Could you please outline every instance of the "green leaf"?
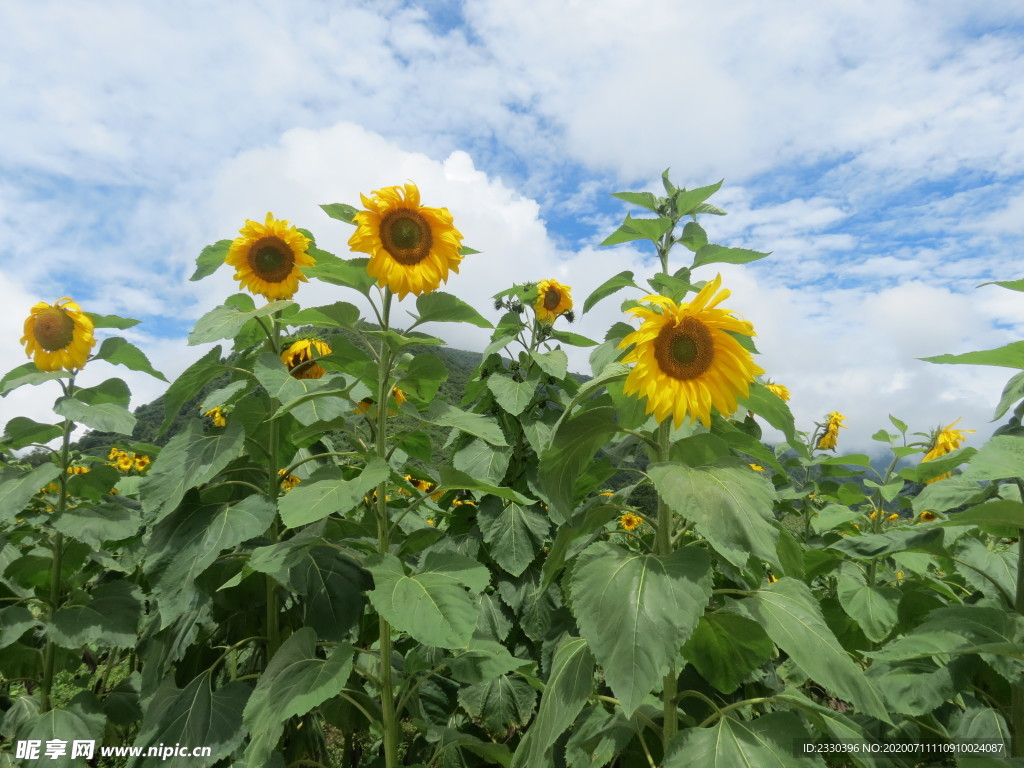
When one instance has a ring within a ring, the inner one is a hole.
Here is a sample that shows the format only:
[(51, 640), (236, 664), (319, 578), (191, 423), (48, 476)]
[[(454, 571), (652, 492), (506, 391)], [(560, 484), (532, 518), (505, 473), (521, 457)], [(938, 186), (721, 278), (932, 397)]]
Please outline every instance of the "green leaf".
[(820, 756), (799, 754), (793, 747), (798, 743), (812, 740), (796, 714), (791, 712), (773, 712), (749, 721), (740, 721), (724, 715), (710, 728), (689, 728), (680, 732), (670, 745), (664, 761), (664, 768), (736, 768), (740, 766), (756, 768), (824, 768), (826, 764)]
[(16, 416), (7, 422), (2, 440), (3, 447), (7, 450), (15, 450), (35, 443), (44, 444), (64, 433), (60, 425), (43, 424), (22, 416)]
[(1005, 386), (992, 420), (995, 421), (1003, 417), (1009, 408), (1024, 397), (1024, 370), (1020, 373), (1015, 375), (1009, 380)]
[(513, 729), (520, 729), (528, 723), (536, 705), (537, 693), (523, 678), (503, 674), (482, 682), (463, 687), (458, 692), (458, 699), (463, 708), (491, 734), (504, 737)]
[(1017, 567), (1017, 545), (1011, 548), (996, 550), (989, 548), (982, 542), (972, 537), (963, 537), (957, 542), (956, 557), (963, 563), (958, 565), (958, 571), (969, 585), (989, 597), (1003, 601), (1009, 606), (1014, 604), (1013, 597), (1016, 593)]
[(887, 638), (897, 622), (897, 610), (902, 594), (898, 589), (887, 587), (867, 586), (859, 570), (844, 570), (838, 580), (837, 593), (843, 610), (858, 623), (865, 635), (874, 642), (881, 642)]
[(977, 450), (971, 447), (964, 447), (939, 458), (920, 463), (914, 467), (904, 467), (897, 472), (899, 477), (915, 482), (927, 482), (931, 479), (950, 472), (961, 464), (970, 460), (977, 454)]
[(552, 340), (561, 342), (573, 346), (586, 347), (597, 346), (598, 342), (578, 334), (559, 330), (552, 329), (549, 333)]
[(102, 583), (93, 590), (89, 603), (83, 606), (65, 605), (57, 611), (46, 631), (49, 638), (60, 647), (75, 649), (88, 645), (98, 645), (123, 648), (135, 646), (138, 640), (137, 632), (142, 610), (141, 591), (136, 585), (124, 580)]
[(414, 640), (429, 646), (454, 649), (467, 647), (478, 618), (478, 600), (475, 596), (487, 586), (489, 579), (488, 570), (471, 558), (449, 553), (429, 553), (420, 572), (406, 575), (400, 560), (389, 554), (373, 554), (363, 563), (373, 576), (375, 588), (367, 594), (375, 609), (394, 627), (409, 634)]
[(448, 379), (448, 371), (445, 365), (436, 355), (426, 353), (417, 355), (406, 364), (396, 384), (407, 393), (413, 393), (422, 400), (428, 402), (433, 400), (441, 384)]
[(829, 546), (857, 559), (867, 560), (906, 551), (919, 551), (940, 553), (944, 535), (941, 530), (935, 527), (925, 529), (907, 530), (892, 530), (879, 534), (867, 534), (859, 536), (848, 536), (834, 542)]
[(191, 494), (172, 512), (153, 527), (145, 563), (145, 569), (160, 611), (163, 626), (167, 626), (187, 610), (193, 598), (195, 581), (217, 558), (222, 552), (263, 534), (270, 526), (275, 514), (275, 503), (260, 495), (249, 496), (234, 504), (202, 504), (196, 494)]
[(441, 486), (446, 490), (463, 489), (493, 495), (516, 503), (528, 505), (536, 501), (510, 488), (499, 486), (485, 482), (458, 470), (442, 466), (440, 473)]
[(37, 385), (50, 380), (69, 378), (71, 373), (64, 371), (47, 372), (39, 370), (33, 362), (29, 362), (11, 370), (0, 379), (0, 396), (5, 396), (11, 391), (25, 385)]
[(939, 364), (962, 364), (985, 365), (1024, 369), (1024, 341), (1016, 341), (999, 348), (990, 350), (969, 352), (957, 355), (950, 354), (921, 358), (924, 361)]
[[(212, 671), (206, 671), (195, 678), (182, 690), (176, 688), (172, 677), (166, 678), (150, 700), (134, 746), (141, 748), (143, 756), (150, 747), (175, 744), (210, 747), (211, 755), (203, 758), (190, 758), (186, 764), (200, 768), (209, 768), (239, 747), (247, 734), (243, 727), (242, 714), (251, 689), (248, 683), (230, 682), (214, 691), (212, 685)], [(147, 768), (153, 763), (149, 757), (129, 758), (126, 768)], [(170, 761), (167, 766), (185, 765), (185, 761)]]
[(647, 470), (660, 496), (677, 513), (693, 522), (696, 528), (726, 560), (741, 568), (745, 567), (750, 554), (778, 567), (776, 547), (778, 532), (774, 525), (773, 507), (775, 492), (771, 482), (754, 472), (741, 460), (728, 457), (703, 466), (691, 467), (679, 464), (652, 464)]
[(599, 244), (603, 246), (609, 246), (642, 239), (648, 239), (655, 242), (672, 228), (673, 223), (671, 218), (666, 217), (634, 219), (627, 213), (625, 220), (616, 231)]
[(122, 330), (133, 327), (139, 324), (139, 320), (129, 318), (125, 318), (115, 315), (100, 315), (86, 311), (84, 314), (91, 319), (95, 328), (112, 328)]
[(487, 378), (487, 386), (493, 394), (498, 404), (508, 413), (513, 416), (519, 416), (531, 402), (536, 392), (536, 383), (531, 381), (518, 382), (509, 376), (502, 374), (495, 373)]
[(714, 184), (690, 190), (680, 189), (675, 193), (674, 200), (676, 210), (679, 216), (686, 216), (701, 212), (699, 209), (701, 204), (719, 190), (724, 180), (724, 179)]
[(886, 707), (876, 689), (866, 679), (863, 672), (856, 666), (827, 625), (816, 600), (806, 585), (792, 578), (784, 577), (777, 582), (759, 590), (753, 597), (740, 601), (737, 607), (763, 626), (774, 642), (809, 676), (840, 698), (851, 702), (862, 712), (891, 724)]
[(1024, 441), (1018, 437), (1009, 435), (998, 435), (993, 437), (983, 445), (976, 455), (971, 458), (970, 465), (962, 472), (965, 480), (982, 481), (1017, 478), (1024, 474)]
[[(37, 714), (25, 721), (17, 730), (16, 734), (8, 733), (9, 737), (19, 740), (33, 740), (41, 743), (40, 760), (31, 760), (33, 764), (71, 768), (85, 764), (81, 757), (71, 758), (73, 741), (88, 741), (104, 743), (103, 738), (106, 719), (92, 693), (77, 696), (64, 708)], [(46, 758), (45, 750), (48, 742), (60, 741), (67, 745), (63, 755), (55, 759)], [(31, 763), (26, 761), (18, 764), (23, 766)]]
[(381, 458), (373, 458), (354, 479), (344, 479), (335, 467), (326, 467), (318, 471), (305, 482), (295, 487), (278, 501), (281, 519), (287, 527), (294, 528), (314, 522), (335, 513), (343, 515), (349, 512), (362, 502), (365, 496), (389, 477), (388, 464)]
[(926, 486), (912, 501), (913, 510), (917, 515), (926, 510), (937, 511), (943, 511), (966, 504), (976, 503), (985, 495), (985, 489), (974, 481), (965, 479), (960, 474)]
[(303, 627), (292, 634), (279, 648), (260, 677), (244, 709), (243, 720), (252, 738), (245, 754), (248, 768), (264, 768), (284, 729), (284, 724), (289, 718), (304, 715), (337, 694), (345, 685), (351, 673), (354, 651), (351, 645), (343, 643), (335, 647), (327, 659), (318, 658), (316, 633), (312, 628)]
[(537, 713), (532, 724), (516, 750), (510, 768), (534, 768), (538, 766), (553, 764), (549, 750), (556, 740), (572, 724), (594, 690), (594, 660), (585, 640), (565, 635), (559, 643), (551, 662), (551, 672), (545, 685)]
[(83, 425), (99, 431), (112, 432), (129, 435), (133, 432), (136, 421), (135, 417), (125, 407), (112, 403), (104, 403), (97, 405), (89, 405), (73, 397), (59, 397), (53, 408), (55, 413)]
[(337, 642), (343, 641), (353, 627), (357, 626), (362, 616), (366, 602), (364, 595), (372, 586), (369, 574), (351, 558), (331, 547), (317, 546), (304, 552), (302, 560), (292, 568), (291, 575), (297, 591), (302, 596), (305, 624), (313, 628), (318, 637)]
[(608, 713), (602, 706), (591, 706), (574, 724), (568, 740), (565, 744), (565, 763), (568, 768), (601, 768), (610, 764), (617, 755), (626, 753), (629, 745), (636, 736), (634, 725), (619, 712)]
[(196, 268), (189, 281), (197, 281), (208, 276), (217, 270), (224, 262), (233, 241), (229, 240), (221, 240), (203, 248), (196, 260)]
[(492, 558), (506, 571), (518, 577), (535, 558), (548, 535), (551, 525), (549, 520), (533, 508), (513, 503), (502, 504), (496, 497), (487, 496), (478, 508), (477, 521), (485, 542), (490, 545)]
[[(103, 550), (105, 542), (121, 541), (135, 535), (143, 525), (142, 516), (139, 511), (137, 502), (131, 502), (135, 506), (131, 506), (121, 497), (114, 497), (108, 501), (93, 505), (77, 507), (51, 519), (52, 524), (57, 531), (86, 544), (98, 551)], [(95, 471), (79, 477), (90, 477)]]
[(710, 244), (699, 249), (694, 257), (693, 269), (712, 263), (744, 264), (770, 256), (770, 252), (760, 252), (738, 248), (733, 248)]
[(454, 455), (453, 462), (455, 469), (469, 476), (495, 486), (500, 486), (508, 467), (512, 453), (511, 449), (505, 448), (495, 448), (478, 439), (474, 439)]
[(573, 611), (583, 636), (604, 670), (605, 678), (627, 717), (631, 717), (647, 695), (658, 688), (666, 673), (678, 669), (680, 648), (692, 632), (710, 597), (712, 577), (709, 555), (698, 547), (685, 547), (665, 556), (634, 553), (603, 541), (591, 546), (579, 556), (570, 584)]
[(683, 657), (692, 664), (703, 677), (723, 694), (733, 693), (752, 672), (777, 655), (774, 644), (759, 624), (747, 618), (725, 610), (716, 610), (701, 617), (691, 636), (682, 649)]
[(231, 304), (225, 304), (217, 307), (202, 316), (196, 323), (188, 338), (188, 344), (193, 345), (212, 342), (224, 339), (234, 339), (245, 324), (251, 320), (268, 316), (295, 304), (289, 300), (277, 300), (255, 309), (243, 310)]
[(557, 379), (561, 379), (567, 374), (568, 358), (564, 351), (559, 348), (545, 352), (541, 352), (537, 350), (531, 350), (530, 355), (544, 373)]
[(770, 425), (783, 432), (790, 447), (806, 458), (810, 458), (806, 445), (796, 433), (794, 418), (786, 403), (772, 393), (762, 384), (755, 382), (750, 385), (749, 397), (739, 399), (738, 408), (752, 411), (766, 420)]
[(75, 392), (75, 397), (85, 403), (91, 405), (106, 403), (112, 403), (126, 407), (129, 405), (131, 395), (129, 387), (121, 378), (111, 378), (94, 387), (78, 389)]
[(1013, 281), (990, 281), (978, 285), (979, 288), (986, 285), (996, 285), (1015, 291), (1024, 291), (1024, 279)]
[(121, 337), (112, 337), (104, 340), (94, 358), (98, 360), (105, 360), (113, 364), (122, 365), (129, 369), (146, 373), (162, 381), (167, 381), (166, 377), (161, 373), (153, 368), (145, 354), (137, 347)]
[(912, 716), (923, 716), (933, 711), (966, 687), (970, 678), (965, 665), (971, 661), (965, 658), (959, 658), (942, 667), (936, 667), (933, 663), (918, 661), (894, 662), (875, 662), (865, 673), (867, 679), (873, 683), (883, 695), (890, 712)]
[(314, 278), (327, 283), (352, 288), (365, 296), (369, 296), (371, 288), (377, 281), (367, 273), (368, 258), (356, 258), (344, 260), (332, 255), (329, 259), (318, 255), (316, 266), (304, 268), (304, 272), (308, 278)]
[(290, 326), (294, 327), (310, 325), (315, 327), (338, 328), (351, 328), (357, 323), (361, 315), (359, 308), (349, 303), (340, 301), (329, 305), (313, 307), (301, 310), (289, 318), (288, 322)]
[(178, 414), (183, 404), (192, 398), (207, 384), (225, 371), (221, 361), (221, 347), (217, 345), (183, 372), (169, 387), (163, 396), (164, 404), (164, 419), (158, 432), (159, 436), (164, 434)]
[(1024, 504), (1017, 501), (1001, 499), (996, 499), (970, 508), (957, 513), (953, 518), (937, 525), (934, 527), (946, 527), (968, 525), (977, 525), (987, 532), (997, 535), (1010, 536), (1016, 536), (1016, 530), (1024, 527)]
[(354, 217), (360, 210), (348, 204), (338, 203), (332, 204), (322, 204), (320, 207), (325, 213), (333, 219), (339, 220), (351, 224), (355, 224)]
[(150, 524), (154, 524), (176, 507), (184, 497), (187, 490), (210, 481), (234, 459), (240, 455), (245, 437), (243, 428), (238, 423), (229, 423), (227, 427), (204, 435), (202, 423), (196, 419), (191, 419), (183, 431), (171, 438), (140, 482), (140, 495)]
[(419, 315), (412, 315), (416, 320), (416, 325), (428, 322), (465, 322), (483, 328), (494, 328), (493, 324), (486, 320), (472, 307), (453, 295), (438, 291), (433, 291), (419, 296), (416, 301), (416, 305)]
[(0, 649), (5, 648), (18, 641), (25, 632), (37, 625), (37, 621), (29, 609), (20, 605), (14, 605), (4, 608), (0, 608)]
[(641, 290), (634, 280), (634, 273), (631, 271), (623, 271), (609, 279), (596, 288), (588, 297), (585, 301), (583, 307), (583, 315), (591, 309), (600, 301), (605, 298), (626, 287), (631, 286)]
[(628, 192), (611, 193), (611, 196), (642, 207), (653, 212), (657, 212), (658, 199), (650, 192)]
[(705, 230), (696, 221), (690, 221), (685, 224), (679, 241), (690, 251), (697, 252), (708, 245), (708, 239)]
[(540, 457), (538, 479), (553, 508), (566, 517), (572, 512), (575, 484), (585, 466), (590, 463), (595, 454), (618, 430), (615, 418), (615, 409), (608, 407), (597, 407), (583, 412), (559, 424), (554, 434), (550, 445)]
[(60, 475), (60, 469), (51, 463), (44, 463), (28, 472), (16, 467), (10, 466), (0, 468), (0, 522), (13, 523), (32, 498), (44, 487)]
[(422, 421), (440, 426), (457, 428), (466, 433), (477, 437), (494, 446), (506, 447), (507, 443), (500, 428), (495, 420), (480, 414), (466, 412), (441, 400), (434, 400), (425, 414), (419, 414), (414, 407), (403, 405), (403, 413), (417, 418)]

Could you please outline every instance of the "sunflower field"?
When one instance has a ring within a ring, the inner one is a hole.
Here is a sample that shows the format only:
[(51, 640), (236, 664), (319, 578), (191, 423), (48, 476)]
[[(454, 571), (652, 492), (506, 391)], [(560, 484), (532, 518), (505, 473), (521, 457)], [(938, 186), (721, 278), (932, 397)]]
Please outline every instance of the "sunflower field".
[[(998, 349), (930, 357), (932, 363), (994, 365), (1016, 370), (993, 414), (1004, 423), (980, 449), (968, 448), (957, 422), (926, 432), (892, 417), (874, 436), (892, 459), (879, 471), (866, 454), (842, 454), (844, 416), (834, 411), (810, 426), (794, 423), (787, 390), (756, 363), (755, 323), (732, 313), (716, 264), (745, 264), (769, 254), (710, 243), (704, 224), (725, 212), (708, 201), (720, 186), (676, 188), (665, 171), (664, 194), (622, 192), (615, 196), (638, 207), (602, 245), (649, 240), (661, 268), (653, 275), (615, 274), (582, 301), (554, 278), (514, 285), (477, 309), (441, 289), (473, 255), (448, 209), (424, 206), (413, 183), (362, 196), (362, 206), (324, 204), (327, 215), (353, 226), (347, 259), (319, 248), (312, 233), (269, 215), (201, 251), (192, 281), (231, 267), (242, 290), (199, 318), (188, 341), (216, 345), (167, 387), (161, 440), (138, 443), (127, 384), (116, 376), (89, 388), (76, 383), (77, 372), (102, 362), (163, 378), (139, 348), (113, 334), (137, 321), (86, 311), (70, 298), (33, 306), (21, 339), (31, 360), (2, 377), (0, 394), (27, 386), (54, 400), (51, 424), (16, 416), (3, 425), (0, 455), (0, 766), (47, 765), (323, 768), (503, 766), (507, 768), (692, 768), (945, 765), (982, 768), (1024, 765), (1024, 594), (1019, 540), (1024, 526), (1024, 340)], [(419, 328), (463, 322), (494, 331), (462, 391), (447, 397), (444, 341)], [(615, 296), (624, 313), (600, 340), (570, 332), (572, 318)], [(310, 279), (337, 287), (337, 303), (304, 307), (296, 299)], [(587, 376), (569, 372), (569, 347), (590, 348)], [(77, 425), (114, 438), (85, 449), (71, 437)], [(200, 390), (204, 401), (168, 439), (167, 431)], [(766, 424), (785, 437), (773, 446), (761, 440)], [(78, 742), (95, 743), (95, 754), (74, 753)], [(1024, 292), (1021, 279), (997, 285)]]

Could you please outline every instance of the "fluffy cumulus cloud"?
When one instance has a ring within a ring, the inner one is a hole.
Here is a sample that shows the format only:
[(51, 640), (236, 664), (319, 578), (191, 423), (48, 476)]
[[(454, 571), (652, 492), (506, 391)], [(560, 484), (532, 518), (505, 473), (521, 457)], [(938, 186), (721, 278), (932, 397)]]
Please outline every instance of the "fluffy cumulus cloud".
[[(314, 232), (320, 247), (345, 256), (351, 228), (321, 212), (320, 203), (351, 202), (380, 187), (416, 181), (426, 205), (449, 207), (474, 254), (445, 287), (495, 320), (489, 297), (513, 283), (553, 277), (572, 286), (577, 305), (608, 276), (630, 269), (641, 279), (656, 269), (652, 251), (639, 244), (599, 248), (628, 208), (606, 194), (621, 189), (661, 190), (660, 171), (691, 187), (728, 179), (714, 201), (730, 213), (704, 222), (713, 241), (773, 254), (747, 267), (721, 266), (732, 306), (756, 325), (762, 367), (794, 392), (793, 409), (803, 430), (832, 409), (848, 414), (843, 448), (865, 450), (891, 412), (921, 430), (961, 417), (980, 441), (1008, 370), (929, 365), (917, 357), (1000, 346), (1024, 331), (1019, 295), (979, 282), (1020, 278), (1018, 244), (1024, 229), (1024, 97), (1020, 77), (1024, 13), (1012, 2), (987, 3), (981, 10), (950, 2), (836, 3), (816, 8), (794, 2), (697, 7), (660, 0), (632, 12), (612, 0), (554, 0), (526, 12), (513, 0), (475, 0), (419, 5), (396, 2), (300, 2), (290, 6), (187, 2), (166, 6), (118, 2), (41, 2), (0, 8), (0, 21), (11, 33), (0, 58), (4, 145), (0, 152), (0, 360), (21, 363), (20, 327), (32, 303), (71, 294), (91, 311), (136, 316), (145, 322), (126, 333), (172, 378), (201, 353), (183, 341), (192, 322), (238, 288), (227, 267), (201, 282), (188, 282), (197, 252), (270, 211)], [(40, 386), (0, 399), (0, 423), (19, 413), (45, 420), (52, 398)], [(619, 319), (623, 292), (578, 318), (575, 331), (598, 339)], [(83, 376), (119, 375), (129, 381), (138, 404), (159, 395), (160, 382), (103, 364)], [(488, 334), (478, 329), (439, 324), (430, 329), (456, 346), (480, 349)], [(306, 306), (347, 299), (336, 287), (309, 283), (296, 296)], [(589, 373), (588, 350), (571, 351), (573, 368)], [(718, 265), (698, 271), (699, 279), (714, 277)]]

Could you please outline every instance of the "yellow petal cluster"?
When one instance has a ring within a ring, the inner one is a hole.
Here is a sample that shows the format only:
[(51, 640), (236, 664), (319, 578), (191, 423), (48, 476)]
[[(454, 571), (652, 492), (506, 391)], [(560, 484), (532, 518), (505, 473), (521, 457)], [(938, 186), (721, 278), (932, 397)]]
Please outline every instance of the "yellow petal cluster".
[(63, 297), (51, 305), (45, 302), (36, 303), (31, 309), (29, 317), (24, 322), (24, 334), (19, 341), (25, 346), (26, 353), (40, 370), (51, 372), (61, 370), (73, 371), (83, 368), (95, 343), (93, 322), (81, 309), (79, 305), (67, 297)]
[(315, 259), (307, 253), (311, 241), (285, 220), (276, 220), (272, 213), (268, 212), (264, 224), (248, 220), (240, 231), (241, 237), (234, 239), (224, 262), (235, 268), (235, 279), (239, 281), (242, 287), (271, 301), (292, 298), (297, 290), (299, 281), (307, 281), (299, 268), (315, 266)]
[(537, 316), (541, 321), (550, 324), (554, 322), (557, 317), (573, 309), (573, 302), (571, 296), (571, 289), (555, 280), (541, 280), (537, 285), (538, 295), (534, 305), (534, 309)]
[(291, 344), (281, 355), (281, 359), (287, 367), (292, 376), (299, 379), (318, 379), (323, 377), (327, 371), (315, 362), (315, 360), (331, 353), (331, 348), (327, 343), (312, 339), (301, 339)]
[(836, 448), (838, 437), (838, 430), (841, 428), (846, 428), (843, 422), (846, 418), (841, 413), (833, 411), (828, 414), (825, 432), (819, 439), (817, 446), (818, 449), (827, 450), (832, 450)]
[[(967, 430), (953, 429), (960, 419), (959, 418), (952, 423), (939, 429), (933, 437), (931, 447), (921, 461), (925, 462), (935, 459), (957, 450), (966, 439), (966, 434), (975, 432), (975, 430)], [(933, 483), (951, 476), (951, 473), (945, 473), (927, 480), (927, 483)]]

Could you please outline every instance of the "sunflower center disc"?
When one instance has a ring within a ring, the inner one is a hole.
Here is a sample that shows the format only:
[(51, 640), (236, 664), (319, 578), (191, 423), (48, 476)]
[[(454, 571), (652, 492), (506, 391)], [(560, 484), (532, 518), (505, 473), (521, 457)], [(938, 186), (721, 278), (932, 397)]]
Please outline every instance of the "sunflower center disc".
[(262, 238), (253, 244), (249, 252), (249, 264), (254, 274), (259, 278), (267, 282), (276, 283), (284, 281), (292, 271), (295, 261), (294, 255), (288, 245), (276, 236)]
[(667, 326), (662, 329), (655, 341), (655, 356), (662, 372), (676, 379), (685, 380), (696, 378), (705, 372), (712, 364), (714, 349), (711, 333), (707, 326), (693, 318), (687, 317), (677, 326)]
[(431, 231), (425, 219), (417, 212), (410, 209), (399, 209), (387, 212), (382, 219), (380, 231), (382, 244), (391, 256), (402, 265), (414, 266), (427, 257), (433, 244)]
[(33, 333), (36, 341), (46, 352), (54, 352), (65, 348), (72, 342), (74, 331), (74, 322), (64, 310), (55, 307), (51, 307), (36, 314)]
[(551, 288), (546, 290), (543, 302), (544, 308), (549, 311), (553, 311), (558, 305), (560, 301), (560, 294), (558, 290)]

